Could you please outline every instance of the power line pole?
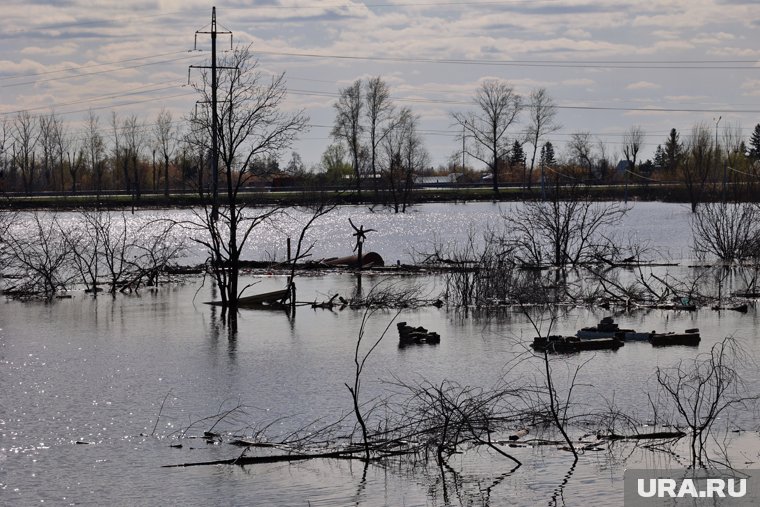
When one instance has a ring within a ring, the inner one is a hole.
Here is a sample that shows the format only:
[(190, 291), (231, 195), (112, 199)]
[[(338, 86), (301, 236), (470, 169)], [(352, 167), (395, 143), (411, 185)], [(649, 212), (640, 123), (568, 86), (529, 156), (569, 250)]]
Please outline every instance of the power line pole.
[(466, 128), (465, 130), (466, 121), (464, 126), (463, 124), (462, 148), (462, 174), (466, 173), (465, 172), (465, 166), (466, 144)]
[(217, 69), (230, 67), (217, 67), (216, 50), (217, 34), (230, 35), (230, 49), (232, 49), (232, 31), (217, 31), (216, 10), (214, 5), (212, 8), (212, 18), (209, 32), (201, 30), (195, 32), (195, 40), (194, 49), (197, 49), (197, 38), (198, 34), (207, 34), (211, 36), (211, 66), (190, 66), (190, 68), (202, 68), (211, 69), (211, 78), (212, 98), (211, 102), (212, 114), (212, 123), (211, 127), (212, 133), (212, 192), (213, 198), (211, 220), (216, 221), (218, 217), (218, 205), (219, 207), (218, 194), (219, 179), (218, 172), (218, 123), (217, 100)]

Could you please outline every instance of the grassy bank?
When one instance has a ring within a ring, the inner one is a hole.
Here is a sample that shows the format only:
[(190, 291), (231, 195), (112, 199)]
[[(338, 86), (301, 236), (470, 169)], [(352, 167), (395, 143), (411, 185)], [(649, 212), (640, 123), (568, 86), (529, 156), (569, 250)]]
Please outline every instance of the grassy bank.
[[(140, 208), (192, 207), (204, 204), (204, 198), (195, 193), (181, 193), (165, 196), (159, 193), (142, 194), (139, 199), (127, 194), (112, 193), (107, 195), (67, 194), (4, 195), (0, 201), (0, 206), (6, 209), (74, 209), (98, 205), (103, 208), (121, 209), (134, 207)], [(353, 190), (292, 190), (239, 192), (238, 197), (240, 203), (263, 206), (292, 206), (307, 205), (319, 202), (332, 202), (345, 205), (382, 205), (392, 202), (391, 195), (383, 190), (376, 194), (373, 190), (364, 190), (360, 196)], [(531, 191), (518, 187), (502, 187), (497, 195), (491, 188), (481, 187), (418, 189), (413, 192), (411, 203), (486, 201), (515, 201), (542, 198), (541, 189), (534, 187)], [(592, 185), (582, 188), (590, 198), (602, 200), (634, 200), (676, 202), (690, 202), (688, 190), (684, 184), (669, 183), (653, 185)], [(705, 188), (701, 201), (717, 201), (723, 198), (722, 187)], [(560, 195), (571, 193), (569, 188), (560, 188)], [(578, 187), (572, 190), (577, 197)]]

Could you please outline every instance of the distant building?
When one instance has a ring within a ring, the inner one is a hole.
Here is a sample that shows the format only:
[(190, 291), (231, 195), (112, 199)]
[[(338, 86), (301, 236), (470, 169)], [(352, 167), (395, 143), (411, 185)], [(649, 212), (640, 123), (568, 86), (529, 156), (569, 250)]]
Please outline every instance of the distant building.
[(450, 173), (446, 175), (430, 176), (415, 176), (414, 181), (416, 185), (422, 186), (449, 185), (456, 184), (463, 175), (462, 173)]

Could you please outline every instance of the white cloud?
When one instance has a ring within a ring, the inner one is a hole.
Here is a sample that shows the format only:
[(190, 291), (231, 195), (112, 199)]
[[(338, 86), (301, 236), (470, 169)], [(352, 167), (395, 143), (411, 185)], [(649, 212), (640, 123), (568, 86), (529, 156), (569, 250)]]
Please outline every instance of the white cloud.
[[(388, 57), (395, 61), (299, 57), (261, 53), (261, 69), (273, 73), (287, 72), (290, 88), (324, 95), (288, 95), (288, 108), (306, 108), (314, 124), (332, 124), (332, 104), (339, 89), (358, 78), (381, 75), (390, 83), (394, 96), (421, 99), (407, 104), (423, 117), (427, 129), (448, 130), (448, 110), (469, 102), (484, 76), (507, 80), (523, 94), (541, 85), (560, 103), (629, 107), (648, 90), (666, 90), (667, 96), (644, 104), (706, 109), (731, 106), (759, 94), (760, 82), (743, 70), (740, 79), (726, 79), (726, 71), (703, 69), (648, 69), (646, 62), (718, 59), (760, 59), (754, 22), (760, 17), (755, 4), (712, 0), (620, 0), (482, 3), (464, 5), (388, 0), (373, 8), (358, 0), (305, 3), (301, 0), (270, 1), (230, 0), (218, 8), (219, 25), (234, 30), (236, 43), (254, 42), (254, 51)], [(0, 101), (5, 111), (34, 106), (48, 106), (125, 93), (138, 86), (171, 80), (186, 81), (189, 63), (204, 64), (208, 61), (209, 37), (199, 34), (198, 46), (206, 51), (189, 60), (195, 32), (210, 22), (210, 4), (204, 0), (139, 0), (132, 2), (105, 0), (69, 0), (65, 2), (6, 0), (3, 10), (6, 33), (0, 35)], [(670, 118), (676, 115), (687, 123), (699, 117), (690, 113), (634, 113), (562, 109), (560, 119), (568, 131), (581, 130), (622, 132), (631, 125), (631, 114), (643, 114), (667, 132)], [(165, 99), (172, 91), (93, 102), (105, 118), (111, 105), (152, 98), (156, 99), (118, 108), (150, 119), (166, 104), (178, 119), (194, 106), (195, 97)], [(43, 76), (23, 79), (31, 85), (16, 87), (6, 85), (21, 82), (19, 76), (130, 59), (130, 63), (87, 68), (87, 72), (104, 72), (77, 79), (43, 80)], [(425, 63), (417, 60), (499, 60), (503, 65)], [(428, 138), (433, 152), (447, 155), (451, 150), (446, 137)], [(306, 161), (318, 159), (324, 148), (303, 155)], [(621, 62), (639, 62), (634, 69), (619, 68)], [(104, 71), (130, 65), (143, 65), (117, 72)], [(87, 109), (89, 102), (65, 110)], [(74, 123), (82, 114), (66, 116)], [(229, 42), (220, 37), (220, 50)], [(162, 65), (144, 65), (160, 59)], [(757, 122), (746, 114), (745, 123)]]
[(646, 81), (641, 81), (633, 83), (626, 86), (626, 89), (631, 90), (639, 90), (658, 89), (662, 87), (655, 83), (650, 82)]

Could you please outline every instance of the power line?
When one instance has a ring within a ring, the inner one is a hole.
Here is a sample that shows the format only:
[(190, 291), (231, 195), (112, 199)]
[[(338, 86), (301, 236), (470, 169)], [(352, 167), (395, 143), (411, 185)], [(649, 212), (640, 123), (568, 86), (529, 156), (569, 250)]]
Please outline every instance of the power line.
[(120, 71), (127, 70), (149, 66), (165, 64), (199, 57), (199, 55), (195, 54), (180, 58), (150, 62), (134, 65), (121, 67), (114, 69), (107, 69), (105, 70), (81, 73), (69, 76), (64, 76), (14, 83), (0, 85), (0, 88), (7, 88), (26, 85), (35, 84), (43, 82), (56, 81), (67, 79), (71, 79)]
[[(732, 61), (712, 60), (648, 61), (569, 61), (561, 62), (546, 60), (489, 60), (467, 59), (445, 59), (414, 57), (400, 57), (364, 56), (267, 51), (258, 50), (257, 54), (276, 56), (284, 56), (304, 58), (375, 61), (380, 62), (465, 65), (523, 67), (565, 68), (622, 69), (675, 70), (760, 70), (757, 65), (760, 61), (756, 60), (736, 60)], [(716, 65), (725, 62), (733, 65)], [(742, 62), (747, 65), (737, 65)]]
[[(744, 109), (740, 110), (728, 109), (686, 108), (650, 108), (628, 107), (602, 106), (584, 106), (562, 105), (555, 105), (556, 109), (580, 110), (618, 111), (627, 112), (677, 112), (710, 113), (760, 113), (760, 109)], [(395, 97), (393, 100), (400, 102), (458, 105), (472, 105), (472, 101), (458, 101), (438, 99), (432, 99)], [(315, 96), (336, 98), (340, 96), (338, 93), (295, 89), (292, 89), (287, 92), (296, 95)]]
[[(123, 92), (89, 98), (65, 103), (49, 104), (41, 106), (25, 108), (21, 110), (0, 112), (0, 116), (17, 114), (23, 112), (39, 110), (53, 110), (60, 107), (64, 107), (86, 103), (119, 98), (134, 95), (138, 95), (146, 93), (151, 93), (171, 89), (181, 88), (185, 85), (171, 81), (166, 81), (166, 82), (150, 84), (135, 88), (123, 91)], [(143, 90), (143, 89), (167, 84), (174, 83), (174, 86), (165, 86), (150, 90)]]
[(79, 70), (118, 64), (135, 61), (145, 60), (169, 55), (186, 53), (189, 51), (186, 50), (182, 51), (176, 51), (158, 54), (150, 56), (144, 56), (112, 61), (66, 68), (62, 69), (53, 70), (38, 72), (23, 74), (19, 74), (0, 77), (0, 81), (31, 77), (66, 72), (75, 72)]

